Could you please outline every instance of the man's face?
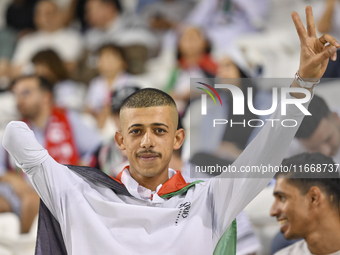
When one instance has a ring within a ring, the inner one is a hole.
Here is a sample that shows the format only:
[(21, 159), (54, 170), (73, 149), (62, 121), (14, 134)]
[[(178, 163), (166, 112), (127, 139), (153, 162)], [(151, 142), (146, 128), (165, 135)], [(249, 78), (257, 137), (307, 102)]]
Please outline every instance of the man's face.
[(159, 107), (135, 108), (130, 108), (121, 110), (121, 132), (117, 132), (116, 137), (116, 141), (121, 150), (126, 150), (127, 156), (130, 163), (130, 172), (133, 177), (145, 178), (154, 177), (167, 174), (169, 163), (172, 155), (173, 149), (179, 149), (183, 142), (184, 138), (184, 130), (177, 130), (177, 113), (175, 107), (165, 106), (157, 106)]
[(305, 139), (299, 139), (300, 141), (305, 147), (309, 153), (319, 152), (327, 156), (332, 157), (336, 155), (339, 149), (340, 143), (340, 123), (338, 115), (335, 112), (328, 117), (323, 118), (320, 122), (317, 128), (314, 132), (309, 138)]
[(277, 218), (281, 226), (280, 230), (284, 235), (286, 239), (292, 239), (303, 238), (312, 226), (310, 225), (313, 221), (312, 217), (310, 213), (310, 207), (308, 201), (308, 197), (301, 194), (299, 189), (294, 186), (289, 184), (285, 178), (278, 178), (275, 186), (274, 193), (275, 201), (272, 206), (270, 210), (270, 215)]
[(188, 28), (182, 35), (179, 40), (179, 48), (182, 54), (186, 55), (190, 55), (203, 54), (207, 45), (207, 42), (203, 34), (199, 29), (193, 28)]
[(103, 76), (108, 77), (112, 76), (112, 74), (118, 74), (116, 73), (121, 72), (125, 69), (125, 65), (124, 61), (119, 53), (111, 49), (103, 49), (100, 54), (99, 57), (97, 64), (97, 67), (99, 71)]
[(43, 1), (39, 3), (38, 3), (35, 10), (34, 19), (36, 27), (40, 30), (46, 31), (48, 32), (52, 32), (56, 30), (61, 27), (60, 12), (59, 14), (58, 7), (54, 3), (47, 1)]
[(112, 4), (107, 4), (102, 2), (98, 0), (87, 0), (85, 7), (85, 18), (88, 24), (93, 27), (101, 29), (105, 29), (112, 18), (113, 19), (116, 13), (116, 9), (114, 8)]
[(19, 111), (23, 117), (29, 119), (33, 119), (38, 116), (41, 111), (42, 107), (44, 107), (43, 103), (46, 92), (42, 91), (39, 87), (39, 80), (33, 77), (31, 77), (19, 81), (15, 84), (13, 88), (13, 92), (16, 98), (17, 107)]

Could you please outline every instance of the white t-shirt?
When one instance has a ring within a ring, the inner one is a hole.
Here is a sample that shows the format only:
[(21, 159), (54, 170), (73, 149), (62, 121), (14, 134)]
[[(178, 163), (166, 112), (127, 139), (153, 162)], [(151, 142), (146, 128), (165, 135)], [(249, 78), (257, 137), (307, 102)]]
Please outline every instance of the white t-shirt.
[(11, 62), (15, 65), (24, 65), (30, 62), (32, 57), (37, 53), (42, 50), (51, 49), (55, 51), (60, 57), (63, 61), (68, 62), (72, 62), (77, 61), (80, 57), (82, 53), (83, 47), (82, 40), (79, 33), (75, 31), (68, 29), (61, 29), (57, 31), (52, 33), (48, 33), (43, 31), (39, 31), (28, 35), (19, 40), (18, 44), (16, 48)]
[[(268, 175), (264, 178), (251, 178), (259, 174), (242, 172), (237, 174), (238, 178), (232, 178), (233, 174), (229, 173), (223, 173), (217, 178), (213, 178), (205, 182), (198, 183), (184, 194), (165, 199), (155, 195), (151, 198), (147, 198), (145, 187), (142, 191), (144, 195), (140, 194), (138, 190), (140, 186), (131, 178), (121, 179), (132, 196), (117, 195), (110, 189), (99, 184), (95, 184), (54, 161), (43, 147), (37, 142), (32, 131), (22, 122), (11, 122), (6, 128), (3, 139), (3, 146), (16, 160), (18, 166), (25, 171), (39, 195), (60, 224), (63, 237), (68, 254), (142, 254), (203, 254), (212, 254), (218, 241), (231, 223), (242, 210), (271, 180), (275, 172)], [(280, 165), (285, 152), (298, 127), (282, 128), (280, 124), (273, 127), (268, 123), (232, 165), (241, 170), (241, 166)], [(287, 115), (281, 116), (280, 109), (272, 115), (273, 119), (289, 118), (301, 122), (304, 114), (295, 106), (287, 105)]]
[[(313, 255), (309, 250), (307, 244), (305, 240), (301, 240), (301, 241), (295, 243), (275, 253), (275, 255)], [(337, 252), (330, 254), (326, 254), (329, 255), (340, 255), (340, 251), (337, 251)]]

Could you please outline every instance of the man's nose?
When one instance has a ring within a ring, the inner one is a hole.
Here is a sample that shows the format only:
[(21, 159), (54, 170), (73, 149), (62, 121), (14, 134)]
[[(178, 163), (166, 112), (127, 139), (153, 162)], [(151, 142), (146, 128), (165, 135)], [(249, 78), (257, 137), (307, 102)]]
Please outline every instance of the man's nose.
[(151, 135), (150, 131), (146, 131), (144, 135), (141, 140), (141, 147), (143, 148), (147, 148), (154, 147), (154, 143), (152, 133)]
[(277, 202), (274, 202), (270, 209), (270, 216), (273, 217), (277, 216), (279, 212), (278, 207), (276, 203)]

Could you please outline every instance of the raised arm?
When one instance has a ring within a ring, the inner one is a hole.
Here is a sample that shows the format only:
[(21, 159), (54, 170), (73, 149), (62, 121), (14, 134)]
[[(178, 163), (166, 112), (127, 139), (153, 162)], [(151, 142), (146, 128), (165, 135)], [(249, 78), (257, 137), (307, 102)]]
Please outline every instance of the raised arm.
[(67, 169), (67, 167), (60, 164), (55, 161), (42, 146), (38, 143), (32, 130), (29, 129), (25, 122), (13, 121), (7, 125), (2, 141), (3, 146), (11, 155), (15, 159), (16, 163), (28, 176), (35, 189), (46, 205), (57, 219), (61, 214), (60, 197), (68, 190), (73, 188), (81, 179), (75, 174)]
[[(297, 130), (304, 116), (300, 109), (292, 105), (287, 105), (287, 115), (282, 115), (279, 109), (269, 118), (279, 120), (274, 122), (269, 121), (233, 164), (236, 170), (235, 173), (226, 172), (215, 178), (210, 181), (210, 188), (213, 195), (213, 205), (216, 217), (216, 233), (219, 237), (232, 221), (240, 212), (268, 183), (275, 174), (274, 170), (270, 173), (262, 174), (263, 166), (268, 166), (276, 167), (280, 165), (287, 149)], [(303, 80), (311, 82), (318, 81), (323, 75), (325, 71), (330, 57), (336, 58), (336, 49), (340, 47), (339, 43), (335, 39), (329, 35), (324, 35), (318, 39), (316, 36), (315, 26), (311, 6), (306, 7), (307, 25), (307, 32), (304, 27), (297, 13), (293, 12), (292, 17), (301, 42), (301, 48), (300, 65), (298, 73)], [(293, 119), (299, 124), (294, 127), (283, 127), (280, 122), (284, 119)], [(261, 173), (248, 172), (244, 172), (246, 166), (255, 166)], [(302, 100), (306, 96), (302, 93), (291, 93), (291, 95)], [(301, 88), (299, 84), (294, 80), (291, 87)], [(305, 102), (303, 106), (307, 107), (309, 102)], [(313, 93), (313, 88), (309, 88), (309, 92)]]

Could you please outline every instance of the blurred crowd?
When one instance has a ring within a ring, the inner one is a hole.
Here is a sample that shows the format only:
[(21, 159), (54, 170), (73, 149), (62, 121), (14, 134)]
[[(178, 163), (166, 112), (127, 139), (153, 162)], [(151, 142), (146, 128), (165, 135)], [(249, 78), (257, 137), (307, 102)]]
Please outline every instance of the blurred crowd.
[[(146, 87), (158, 88), (168, 93), (175, 99), (181, 119), (181, 124), (191, 137), (202, 137), (210, 127), (205, 127), (206, 120), (190, 121), (190, 106), (196, 96), (190, 89), (190, 78), (203, 78), (233, 79), (232, 84), (237, 86), (246, 94), (249, 87), (253, 88), (253, 99), (255, 108), (261, 110), (270, 109), (272, 102), (271, 87), (256, 84), (245, 78), (293, 78), (299, 63), (299, 41), (289, 17), (292, 10), (303, 13), (305, 4), (312, 5), (319, 33), (330, 33), (340, 42), (340, 0), (334, 0), (286, 0), (67, 0), (2, 0), (0, 6), (0, 103), (0, 139), (7, 123), (12, 120), (23, 120), (30, 126), (39, 141), (59, 163), (96, 167), (115, 177), (128, 163), (126, 156), (118, 148), (114, 140), (115, 131), (120, 128), (119, 117), (120, 107), (125, 98), (137, 90)], [(39, 198), (20, 170), (0, 145), (0, 212), (14, 212), (20, 218), (22, 233), (28, 232), (38, 211)], [(192, 157), (187, 140), (182, 150), (174, 152), (170, 167), (184, 171), (183, 175), (189, 175), (186, 169), (203, 159), (201, 155), (221, 158), (231, 164), (258, 132), (259, 128), (240, 128), (224, 126), (215, 137), (220, 137), (209, 145), (216, 150), (207, 155), (207, 144), (204, 140), (191, 141), (199, 157)], [(260, 245), (245, 214), (240, 214), (238, 254), (254, 254), (260, 249)], [(309, 137), (321, 139), (316, 133), (318, 121), (308, 137), (298, 136), (289, 156), (305, 151), (320, 152), (337, 160), (338, 142), (328, 152), (319, 141), (305, 142)], [(225, 106), (221, 111), (225, 118), (238, 121), (239, 116), (230, 114), (232, 107), (231, 93), (220, 96)], [(330, 64), (324, 78), (340, 78), (340, 62), (339, 58)], [(335, 116), (329, 125), (335, 125), (334, 131), (340, 144), (340, 123)], [(265, 119), (269, 116), (258, 116), (247, 110), (242, 119)], [(331, 113), (325, 110), (320, 117)]]

